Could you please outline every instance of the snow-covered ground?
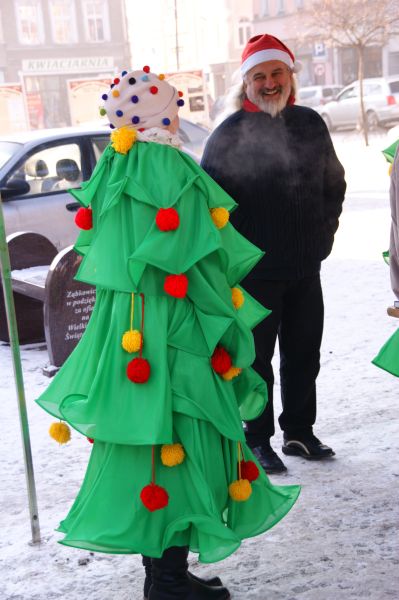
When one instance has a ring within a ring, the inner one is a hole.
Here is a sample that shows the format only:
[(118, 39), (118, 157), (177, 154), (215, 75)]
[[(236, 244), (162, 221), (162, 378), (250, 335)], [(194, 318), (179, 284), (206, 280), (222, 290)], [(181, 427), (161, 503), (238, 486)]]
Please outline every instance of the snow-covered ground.
[[(398, 405), (399, 380), (371, 365), (370, 361), (383, 343), (399, 324), (385, 314), (391, 299), (388, 269), (380, 257), (388, 245), (389, 222), (387, 165), (379, 151), (390, 142), (384, 135), (373, 135), (371, 147), (365, 148), (353, 132), (334, 135), (334, 143), (348, 174), (348, 195), (333, 253), (322, 269), (326, 309), (326, 322), (322, 353), (322, 367), (318, 382), (318, 417), (316, 433), (336, 450), (336, 458), (328, 462), (314, 463), (293, 457), (284, 458), (289, 469), (288, 474), (272, 478), (277, 483), (301, 483), (303, 487), (298, 503), (287, 517), (268, 533), (245, 542), (233, 556), (216, 565), (198, 565), (192, 556), (191, 567), (200, 575), (218, 573), (230, 589), (234, 600), (346, 600), (399, 598), (399, 537), (396, 531), (398, 517), (399, 443)], [(64, 547), (56, 543), (59, 536), (54, 530), (78, 491), (90, 450), (86, 440), (76, 433), (66, 447), (58, 447), (47, 435), (50, 417), (32, 402), (49, 382), (40, 372), (47, 359), (46, 348), (21, 348), (43, 543), (38, 546), (29, 545), (30, 531), (19, 423), (10, 352), (8, 346), (0, 345), (0, 557), (0, 600), (88, 599), (99, 600), (141, 600), (143, 575), (139, 557), (96, 554)], [(281, 446), (281, 434), (276, 434), (275, 447)]]

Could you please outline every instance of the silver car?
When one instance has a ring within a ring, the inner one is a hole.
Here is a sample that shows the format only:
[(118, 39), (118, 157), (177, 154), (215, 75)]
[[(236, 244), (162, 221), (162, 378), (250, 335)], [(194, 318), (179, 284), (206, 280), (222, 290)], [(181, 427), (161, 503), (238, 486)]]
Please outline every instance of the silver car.
[(334, 85), (317, 85), (313, 86), (308, 86), (300, 88), (297, 95), (297, 104), (313, 108), (324, 104), (336, 98), (339, 92), (343, 89), (342, 86)]
[[(66, 190), (70, 188), (79, 187), (83, 181), (89, 179), (95, 165), (109, 141), (109, 131), (102, 126), (81, 128), (68, 128), (30, 131), (0, 138), (0, 182), (7, 235), (19, 231), (28, 231), (43, 234), (60, 250), (73, 243), (77, 235), (77, 229), (73, 219), (78, 206)], [(199, 163), (204, 143), (210, 132), (205, 128), (181, 118), (179, 133), (183, 143), (183, 149)]]
[[(363, 83), (364, 97), (364, 102), (368, 125), (370, 129), (376, 128), (377, 126), (399, 121), (399, 75), (385, 78), (374, 78), (364, 79)], [(339, 94), (336, 99), (322, 106), (317, 109), (326, 123), (330, 131), (340, 127), (354, 128), (358, 125), (360, 118), (360, 93), (359, 82), (356, 81), (345, 87)]]

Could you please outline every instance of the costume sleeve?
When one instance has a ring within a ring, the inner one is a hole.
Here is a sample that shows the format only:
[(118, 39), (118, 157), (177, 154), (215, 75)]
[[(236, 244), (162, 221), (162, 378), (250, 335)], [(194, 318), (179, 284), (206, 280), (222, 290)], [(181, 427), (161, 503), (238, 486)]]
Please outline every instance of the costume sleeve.
[(392, 170), (390, 190), (391, 220), (390, 249), (389, 248), (390, 260), (390, 272), (392, 289), (396, 297), (399, 299), (399, 230), (398, 225), (399, 203), (399, 145), (395, 157)]
[(325, 148), (326, 158), (324, 174), (324, 204), (326, 232), (331, 235), (331, 248), (334, 235), (339, 225), (338, 219), (342, 211), (342, 205), (344, 200), (346, 188), (345, 173), (343, 168), (337, 157), (333, 145), (332, 140), (323, 122), (323, 127), (325, 127)]

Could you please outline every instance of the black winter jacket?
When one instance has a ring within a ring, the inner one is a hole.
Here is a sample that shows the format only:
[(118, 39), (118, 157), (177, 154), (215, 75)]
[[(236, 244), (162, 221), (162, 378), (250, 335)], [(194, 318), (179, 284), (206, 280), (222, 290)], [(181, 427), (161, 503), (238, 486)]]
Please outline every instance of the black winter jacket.
[(285, 108), (278, 117), (274, 118), (263, 112), (247, 112), (241, 110), (228, 117), (210, 136), (203, 155), (202, 166), (215, 181), (236, 200), (239, 206), (231, 216), (231, 222), (247, 238), (267, 253), (252, 272), (250, 277), (278, 280), (292, 280), (315, 274), (320, 270), (320, 263), (331, 251), (346, 188), (343, 168), (336, 156), (329, 133), (321, 117), (313, 109), (297, 106), (290, 106)]

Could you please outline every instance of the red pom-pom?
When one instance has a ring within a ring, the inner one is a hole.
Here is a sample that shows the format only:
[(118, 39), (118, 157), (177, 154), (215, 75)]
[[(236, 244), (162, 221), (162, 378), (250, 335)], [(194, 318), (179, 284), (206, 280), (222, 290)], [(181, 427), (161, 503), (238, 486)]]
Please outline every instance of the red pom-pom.
[(222, 375), (226, 373), (230, 369), (232, 365), (232, 360), (230, 356), (226, 350), (222, 347), (218, 346), (215, 350), (212, 356), (211, 361), (212, 367), (216, 373)]
[(259, 470), (256, 464), (252, 461), (248, 461), (242, 460), (240, 464), (241, 468), (241, 477), (242, 479), (246, 479), (251, 482), (256, 480), (258, 478), (259, 474)]
[(92, 229), (93, 225), (92, 211), (91, 208), (86, 208), (80, 207), (75, 216), (75, 224), (80, 228), (84, 230), (88, 230)]
[(145, 66), (144, 65), (143, 70), (145, 73), (149, 73), (150, 72), (150, 68), (149, 66)]
[(169, 275), (165, 278), (164, 287), (164, 291), (168, 294), (174, 297), (179, 298), (183, 298), (186, 296), (188, 288), (188, 280), (187, 276), (183, 274), (177, 275)]
[(142, 490), (140, 494), (140, 498), (142, 502), (147, 509), (152, 512), (163, 508), (167, 506), (168, 504), (169, 497), (165, 489), (153, 483), (148, 484), (150, 485), (145, 486)]
[(157, 94), (158, 92), (158, 87), (156, 86), (151, 86), (150, 89), (150, 93), (153, 94)]
[(136, 357), (128, 363), (126, 371), (128, 377), (132, 382), (141, 384), (147, 382), (150, 376), (151, 369), (148, 361), (144, 358)]
[(176, 230), (179, 226), (180, 222), (178, 213), (176, 209), (172, 208), (162, 209), (162, 208), (157, 211), (156, 217), (156, 224), (161, 231), (169, 231)]
[(181, 98), (183, 96), (183, 92), (182, 91), (178, 91), (178, 96)]
[(94, 443), (94, 439), (89, 437), (87, 437), (88, 442), (92, 444)]

